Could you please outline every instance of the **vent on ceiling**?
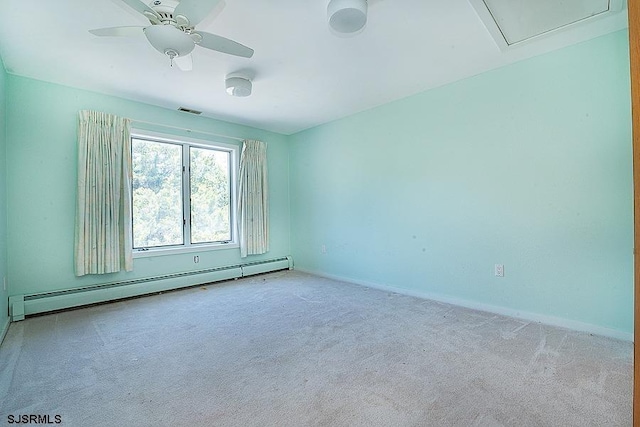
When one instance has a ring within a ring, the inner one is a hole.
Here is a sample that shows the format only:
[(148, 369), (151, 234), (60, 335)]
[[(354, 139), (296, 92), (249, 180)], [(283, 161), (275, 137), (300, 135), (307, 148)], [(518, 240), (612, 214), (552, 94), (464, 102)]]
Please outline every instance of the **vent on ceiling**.
[(522, 0), (518, 1), (508, 0), (469, 0), (491, 34), (501, 48), (508, 47), (560, 31), (572, 28), (579, 24), (620, 11), (624, 6), (624, 0)]
[(192, 114), (199, 115), (203, 113), (200, 111), (195, 110), (182, 107), (178, 108), (178, 110), (179, 111), (180, 111)]

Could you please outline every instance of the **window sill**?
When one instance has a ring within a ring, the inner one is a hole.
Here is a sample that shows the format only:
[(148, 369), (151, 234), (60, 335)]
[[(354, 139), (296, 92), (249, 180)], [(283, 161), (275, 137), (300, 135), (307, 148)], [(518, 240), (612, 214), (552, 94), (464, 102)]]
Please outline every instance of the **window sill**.
[(186, 247), (156, 248), (143, 251), (137, 250), (133, 250), (133, 258), (142, 258), (158, 256), (174, 255), (198, 252), (205, 252), (218, 250), (239, 249), (239, 243), (229, 243), (227, 244), (212, 244), (194, 245)]

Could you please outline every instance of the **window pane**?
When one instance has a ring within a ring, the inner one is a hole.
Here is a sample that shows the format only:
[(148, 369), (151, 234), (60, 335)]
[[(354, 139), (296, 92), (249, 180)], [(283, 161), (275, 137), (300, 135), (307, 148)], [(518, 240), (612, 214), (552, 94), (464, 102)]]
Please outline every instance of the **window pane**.
[(226, 241), (231, 241), (230, 212), (230, 187), (229, 170), (230, 156), (229, 152), (190, 147), (190, 162), (191, 216), (191, 243), (198, 243)]
[(178, 145), (136, 139), (132, 139), (133, 193), (133, 232), (134, 248), (146, 248), (151, 247), (183, 244), (182, 184), (182, 147)]

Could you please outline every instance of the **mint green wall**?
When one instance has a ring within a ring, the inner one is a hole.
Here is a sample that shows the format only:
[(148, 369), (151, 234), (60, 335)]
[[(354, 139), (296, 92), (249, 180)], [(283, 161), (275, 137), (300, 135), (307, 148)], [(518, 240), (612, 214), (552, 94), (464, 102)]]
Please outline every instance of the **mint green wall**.
[[(632, 165), (629, 69), (627, 31), (623, 31), (495, 70), (302, 132), (291, 137), (291, 181), (292, 247), (297, 268), (392, 287), (569, 320), (627, 332), (633, 331), (633, 282)], [(495, 263), (505, 264), (505, 278), (493, 277)]]
[[(73, 252), (77, 157), (77, 141), (76, 134), (77, 112), (82, 109), (99, 110), (141, 120), (229, 135), (259, 139), (268, 142), (271, 225), (271, 250), (268, 254), (247, 259), (256, 260), (290, 255), (289, 239), (288, 146), (285, 136), (255, 129), (90, 92), (10, 75), (7, 80), (8, 118), (7, 137), (8, 191), (8, 270), (10, 281), (10, 295), (28, 294), (120, 280), (194, 270), (240, 263), (239, 250), (235, 249), (136, 259), (133, 272), (76, 278), (74, 274)], [(199, 265), (193, 262), (193, 255), (200, 255)], [(172, 132), (165, 129), (155, 129), (167, 133)], [(192, 137), (203, 137), (194, 133)]]
[(7, 211), (6, 180), (7, 178), (6, 167), (6, 83), (7, 75), (1, 57), (0, 60), (0, 333), (1, 335), (9, 321), (8, 314), (8, 291), (5, 291), (3, 285), (3, 279), (7, 274)]
[[(94, 109), (154, 122), (269, 141), (272, 249), (263, 259), (293, 253), (297, 268), (372, 283), (577, 321), (626, 332), (632, 332), (633, 306), (631, 138), (627, 32), (618, 32), (373, 109), (290, 137), (93, 93), (0, 73), (0, 207), (0, 274), (7, 270), (11, 296), (238, 263), (237, 249), (200, 253), (200, 264), (193, 264), (193, 254), (136, 259), (134, 272), (78, 278), (73, 275), (73, 232), (76, 168), (76, 117), (78, 109)], [(493, 265), (505, 264), (506, 278), (493, 277)], [(6, 297), (3, 293), (0, 309), (6, 314)]]

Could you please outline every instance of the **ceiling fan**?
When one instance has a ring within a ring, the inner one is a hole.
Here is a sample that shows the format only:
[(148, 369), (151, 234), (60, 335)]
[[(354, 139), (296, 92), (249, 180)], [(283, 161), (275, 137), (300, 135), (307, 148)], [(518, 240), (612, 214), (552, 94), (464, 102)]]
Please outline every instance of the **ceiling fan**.
[(197, 46), (241, 57), (250, 58), (254, 53), (253, 49), (221, 36), (202, 31), (196, 31), (195, 27), (213, 11), (220, 4), (224, 4), (223, 0), (155, 0), (148, 5), (139, 0), (121, 0), (126, 4), (149, 19), (150, 25), (145, 27), (135, 26), (108, 27), (88, 31), (97, 36), (137, 36), (143, 33), (154, 48), (170, 58), (171, 64), (175, 63), (181, 70), (188, 71), (193, 67), (191, 52)]

